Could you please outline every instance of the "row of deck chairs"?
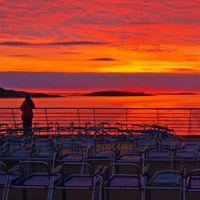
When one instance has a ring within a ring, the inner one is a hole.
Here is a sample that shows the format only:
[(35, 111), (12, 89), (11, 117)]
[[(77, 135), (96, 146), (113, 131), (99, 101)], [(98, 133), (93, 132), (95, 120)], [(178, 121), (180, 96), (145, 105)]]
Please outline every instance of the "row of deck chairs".
[[(109, 199), (109, 195), (113, 199), (111, 190), (119, 191), (119, 199), (123, 198), (120, 191), (125, 189), (139, 193), (139, 199), (151, 199), (151, 190), (178, 190), (180, 199), (184, 199), (190, 191), (199, 191), (199, 171), (198, 167), (199, 159), (199, 142), (185, 142), (180, 138), (173, 134), (164, 127), (163, 129), (154, 125), (154, 127), (146, 131), (135, 134), (123, 133), (112, 135), (113, 132), (101, 131), (95, 131), (95, 134), (70, 134), (66, 136), (62, 136), (61, 134), (51, 135), (47, 138), (30, 134), (25, 136), (16, 134), (6, 133), (1, 135), (0, 140), (1, 146), (0, 150), (1, 168), (2, 176), (0, 180), (0, 185), (3, 190), (3, 195), (2, 199), (8, 199), (10, 195), (12, 196), (14, 189), (22, 189), (23, 199), (27, 199), (27, 189), (46, 189), (49, 193), (42, 198), (39, 195), (38, 199), (55, 199), (55, 193), (61, 194), (63, 199), (68, 197), (69, 190), (88, 189), (92, 191), (92, 197), (88, 196), (82, 199)], [(182, 163), (189, 169), (186, 172)], [(164, 165), (167, 169), (160, 171)], [(193, 170), (190, 175), (190, 164)], [(72, 171), (79, 168), (77, 173)], [(189, 168), (185, 165), (189, 164)]]
[[(156, 190), (176, 190), (180, 193), (178, 199), (186, 200), (187, 193), (192, 192), (200, 192), (200, 170), (195, 169), (191, 171), (189, 176), (187, 178), (184, 166), (182, 166), (180, 170), (166, 170), (158, 171), (152, 176), (150, 176), (150, 171), (149, 166), (145, 167), (142, 174), (136, 164), (118, 163), (113, 163), (105, 167), (101, 166), (94, 172), (91, 166), (87, 163), (66, 162), (61, 165), (57, 166), (54, 170), (50, 171), (47, 163), (43, 161), (22, 161), (19, 165), (8, 171), (6, 165), (2, 162), (0, 162), (1, 169), (0, 178), (0, 186), (3, 190), (3, 195), (2, 199), (8, 199), (13, 189), (21, 189), (23, 193), (23, 199), (27, 199), (27, 189), (40, 189), (47, 190), (47, 195), (43, 198), (49, 200), (53, 199), (53, 193), (56, 191), (60, 191), (63, 199), (66, 199), (67, 191), (72, 190), (89, 190), (93, 193), (90, 197), (86, 195), (86, 199), (90, 199), (94, 200), (95, 198), (100, 200), (105, 198), (105, 191), (106, 193), (106, 199), (110, 198), (109, 191), (113, 190), (118, 191), (125, 190), (133, 191), (133, 190), (137, 191), (140, 199), (144, 200), (151, 199), (151, 191)], [(35, 166), (44, 165), (43, 166), (45, 170), (43, 172), (41, 166), (39, 171)], [(123, 199), (122, 195), (119, 199)]]
[[(97, 125), (93, 125), (92, 126), (90, 122), (85, 122), (85, 124), (76, 124), (72, 122), (68, 124), (61, 124), (57, 122), (56, 123), (50, 122), (41, 125), (40, 123), (36, 122), (37, 123), (33, 123), (32, 129), (28, 131), (31, 131), (39, 135), (40, 133), (45, 132), (46, 134), (65, 135), (72, 135), (76, 134), (93, 135), (98, 134), (105, 135), (126, 135), (130, 137), (134, 135), (147, 136), (148, 134), (151, 138), (154, 135), (158, 136), (162, 135), (162, 137), (167, 137), (170, 133), (171, 135), (175, 134), (174, 130), (170, 129), (166, 126), (162, 126), (154, 124), (152, 125), (145, 125), (131, 124), (128, 128), (128, 125), (117, 122), (116, 122), (114, 126), (112, 126), (108, 123), (106, 122), (102, 122)], [(4, 124), (0, 124), (0, 134), (8, 133), (17, 134), (22, 134), (23, 132), (23, 127), (22, 123), (10, 125), (3, 123)]]

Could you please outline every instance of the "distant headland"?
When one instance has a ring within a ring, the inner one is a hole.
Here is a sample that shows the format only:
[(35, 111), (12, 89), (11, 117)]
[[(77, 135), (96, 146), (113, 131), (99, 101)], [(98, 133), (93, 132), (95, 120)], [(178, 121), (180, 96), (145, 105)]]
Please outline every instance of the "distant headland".
[(132, 92), (116, 91), (103, 91), (99, 92), (94, 92), (82, 95), (85, 96), (151, 96), (151, 95), (141, 92)]
[(52, 95), (41, 93), (31, 93), (23, 91), (8, 90), (4, 89), (1, 86), (0, 89), (0, 98), (24, 98), (27, 93), (28, 93), (32, 96), (31, 97), (37, 98), (48, 97), (61, 97), (63, 96), (57, 95)]

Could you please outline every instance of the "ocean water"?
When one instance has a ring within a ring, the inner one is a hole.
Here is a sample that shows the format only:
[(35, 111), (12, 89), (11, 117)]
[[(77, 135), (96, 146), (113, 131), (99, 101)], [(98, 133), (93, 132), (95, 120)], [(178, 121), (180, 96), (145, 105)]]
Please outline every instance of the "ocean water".
[[(91, 122), (91, 125), (95, 125), (104, 121), (109, 122), (113, 127), (116, 122), (126, 123), (130, 128), (131, 124), (150, 125), (154, 124), (165, 125), (175, 130), (177, 134), (184, 135), (199, 135), (200, 131), (200, 109), (188, 109), (191, 108), (200, 108), (200, 94), (195, 95), (161, 95), (147, 96), (125, 97), (95, 97), (66, 95), (65, 97), (51, 98), (33, 98), (35, 105), (38, 109), (34, 110), (34, 117), (33, 122), (38, 122), (42, 125), (46, 124), (46, 120), (48, 117), (48, 122), (59, 122), (60, 125), (68, 125), (73, 121), (77, 127), (80, 123), (82, 127), (87, 121)], [(4, 108), (20, 108), (24, 98), (8, 98), (6, 99), (0, 99), (0, 123), (6, 123), (10, 124), (17, 123), (21, 123), (21, 111), (18, 109), (13, 110)], [(77, 108), (119, 108), (121, 109), (95, 109), (95, 118), (94, 115), (94, 109), (75, 109)], [(146, 109), (144, 108), (166, 108), (164, 109)], [(121, 108), (135, 108), (126, 110)], [(59, 109), (61, 108), (70, 108), (68, 109)], [(51, 108), (49, 109), (42, 109), (44, 108)], [(143, 108), (141, 109), (134, 109), (136, 108)]]
[[(53, 98), (33, 98), (34, 101), (37, 108), (62, 107), (95, 108), (200, 108), (200, 94), (195, 95), (163, 95), (145, 96), (123, 97), (99, 97), (77, 96), (69, 96)], [(0, 99), (0, 108), (4, 108), (8, 107), (19, 108), (22, 102), (23, 102), (23, 98), (7, 98), (5, 99)]]

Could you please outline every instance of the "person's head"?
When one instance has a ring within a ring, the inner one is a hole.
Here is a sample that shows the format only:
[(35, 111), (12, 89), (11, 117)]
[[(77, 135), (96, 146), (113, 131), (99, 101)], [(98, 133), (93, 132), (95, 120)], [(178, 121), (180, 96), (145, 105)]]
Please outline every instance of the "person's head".
[(30, 94), (27, 93), (25, 96), (25, 99), (28, 105), (33, 105), (33, 102), (31, 98)]

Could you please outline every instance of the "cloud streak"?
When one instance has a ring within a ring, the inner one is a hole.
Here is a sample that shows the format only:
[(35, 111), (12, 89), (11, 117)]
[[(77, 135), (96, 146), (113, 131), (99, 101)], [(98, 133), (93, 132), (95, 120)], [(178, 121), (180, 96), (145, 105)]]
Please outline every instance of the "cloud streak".
[(105, 42), (101, 42), (85, 41), (80, 41), (64, 42), (60, 42), (44, 43), (32, 43), (24, 42), (13, 41), (9, 42), (1, 42), (0, 45), (7, 46), (68, 46), (85, 45), (102, 45), (109, 44)]
[(110, 58), (96, 58), (92, 59), (89, 60), (93, 61), (118, 61), (116, 59)]

